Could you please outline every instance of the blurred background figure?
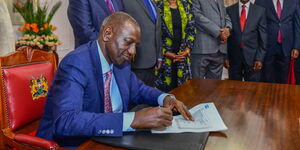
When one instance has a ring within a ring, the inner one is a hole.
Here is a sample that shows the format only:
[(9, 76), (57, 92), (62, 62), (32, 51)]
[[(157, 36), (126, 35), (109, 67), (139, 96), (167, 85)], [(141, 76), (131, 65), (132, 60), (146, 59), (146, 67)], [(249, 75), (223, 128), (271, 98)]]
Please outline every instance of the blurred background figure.
[(140, 26), (141, 30), (141, 39), (139, 44), (136, 50), (136, 55), (132, 63), (132, 70), (140, 80), (142, 80), (145, 84), (149, 86), (154, 87), (155, 75), (155, 69), (160, 68), (161, 64), (162, 55), (161, 51), (162, 47), (161, 32), (161, 18), (159, 14), (160, 10), (159, 9), (152, 0), (124, 0), (124, 5), (125, 11), (133, 17), (137, 21)]
[(15, 51), (15, 44), (14, 33), (10, 16), (8, 11), (7, 6), (4, 0), (0, 0), (0, 56), (6, 55), (8, 53)]
[(163, 45), (162, 52), (163, 56), (161, 68), (156, 72), (157, 79), (154, 85), (159, 89), (165, 92), (168, 92), (191, 78), (190, 61), (190, 52), (194, 42), (194, 37), (196, 33), (195, 27), (195, 23), (193, 14), (192, 9), (192, 2), (189, 0), (160, 0), (156, 2), (161, 11), (160, 13), (162, 20), (162, 37)]
[(223, 65), (228, 69), (229, 73), (229, 79), (233, 80), (237, 80), (254, 81), (258, 82), (260, 81), (262, 65), (266, 51), (267, 43), (267, 34), (266, 13), (264, 8), (260, 6), (253, 4), (248, 0), (239, 0), (241, 1), (227, 8), (227, 12), (231, 19), (232, 23), (232, 28), (231, 35), (228, 40), (228, 58)]
[(259, 5), (265, 8), (267, 13), (267, 27), (268, 39), (267, 50), (262, 71), (262, 81), (266, 82), (275, 83), (282, 83), (286, 84), (288, 80), (288, 74), (290, 62), (291, 59), (295, 59), (298, 57), (300, 48), (300, 15), (299, 0), (256, 0), (255, 4)]
[(68, 13), (68, 17), (70, 22), (72, 26), (75, 39), (75, 48), (90, 41), (95, 40), (98, 38), (99, 30), (100, 25), (101, 25), (104, 18), (108, 16), (114, 12), (121, 11), (123, 10), (123, 1), (121, 0), (69, 0)]
[(232, 26), (231, 21), (228, 15), (227, 15), (223, 0), (193, 0), (193, 9), (195, 17), (195, 21), (197, 30), (197, 34), (195, 39), (195, 43), (193, 49), (191, 52), (191, 64), (192, 74), (193, 78), (221, 79), (225, 54), (227, 53), (227, 38), (229, 37)]

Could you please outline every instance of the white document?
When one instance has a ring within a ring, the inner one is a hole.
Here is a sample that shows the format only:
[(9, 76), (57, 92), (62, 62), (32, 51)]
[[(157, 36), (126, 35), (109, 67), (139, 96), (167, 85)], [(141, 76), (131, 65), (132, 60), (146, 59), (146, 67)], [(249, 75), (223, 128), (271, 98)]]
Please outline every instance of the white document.
[(228, 129), (221, 118), (214, 104), (215, 103), (206, 103), (202, 104), (199, 104), (191, 109), (190, 108), (190, 113), (191, 113), (195, 120), (196, 121), (188, 121), (183, 118), (182, 115), (174, 116), (172, 121), (172, 125), (168, 127), (164, 130), (153, 130), (150, 132), (155, 133), (172, 133), (193, 132), (200, 132), (219, 131), (226, 130)]

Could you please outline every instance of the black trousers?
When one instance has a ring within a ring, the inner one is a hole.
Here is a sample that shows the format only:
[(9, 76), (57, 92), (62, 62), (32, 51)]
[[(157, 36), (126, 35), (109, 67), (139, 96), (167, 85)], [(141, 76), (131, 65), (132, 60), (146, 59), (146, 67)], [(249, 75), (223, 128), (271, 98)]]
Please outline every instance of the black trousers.
[(300, 85), (300, 58), (297, 58), (295, 62), (295, 69), (294, 67), (295, 70), (296, 84)]
[[(232, 80), (237, 80), (242, 81), (244, 78), (244, 81), (252, 81), (259, 82), (261, 77), (261, 71), (258, 71), (254, 72), (253, 68), (254, 62), (251, 64), (247, 64), (245, 60), (243, 55), (241, 55), (239, 60), (230, 61), (230, 67), (228, 71), (229, 75), (229, 79)], [(242, 53), (243, 50), (244, 49), (240, 49)]]
[(276, 83), (282, 83), (287, 84), (289, 66), (290, 62), (290, 56), (284, 56), (282, 48), (282, 44), (277, 43), (276, 47), (273, 50), (276, 52), (272, 55), (267, 55), (265, 58), (263, 67), (262, 72), (262, 80), (263, 82)]

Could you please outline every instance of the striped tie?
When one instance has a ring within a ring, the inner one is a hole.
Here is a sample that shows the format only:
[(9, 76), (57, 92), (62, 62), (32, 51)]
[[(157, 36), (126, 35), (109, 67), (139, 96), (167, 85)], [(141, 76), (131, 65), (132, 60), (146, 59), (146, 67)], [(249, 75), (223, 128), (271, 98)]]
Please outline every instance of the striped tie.
[(115, 12), (113, 6), (111, 2), (111, 0), (106, 0), (107, 5), (109, 9), (111, 12), (112, 13), (114, 13)]

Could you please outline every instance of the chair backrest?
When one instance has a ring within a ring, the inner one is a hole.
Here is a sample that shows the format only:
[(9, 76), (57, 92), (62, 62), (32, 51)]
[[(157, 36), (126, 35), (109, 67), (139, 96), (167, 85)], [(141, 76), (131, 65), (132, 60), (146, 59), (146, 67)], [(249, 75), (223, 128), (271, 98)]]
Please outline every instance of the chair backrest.
[(0, 57), (0, 64), (1, 80), (0, 84), (1, 92), (0, 115), (1, 119), (1, 129), (7, 129), (16, 130), (23, 126), (36, 120), (41, 118), (41, 117), (49, 88), (54, 76), (54, 71), (55, 73), (57, 63), (55, 54), (24, 47), (12, 54), (8, 56)]

